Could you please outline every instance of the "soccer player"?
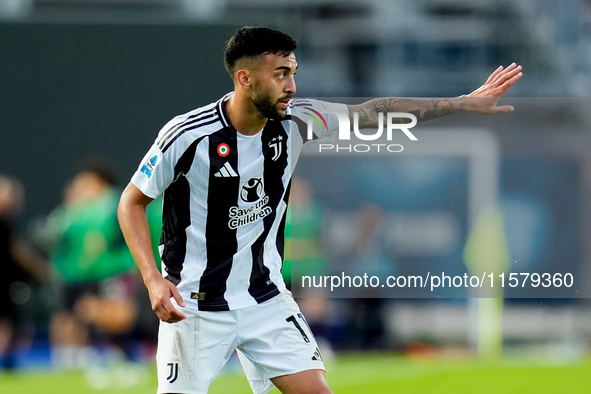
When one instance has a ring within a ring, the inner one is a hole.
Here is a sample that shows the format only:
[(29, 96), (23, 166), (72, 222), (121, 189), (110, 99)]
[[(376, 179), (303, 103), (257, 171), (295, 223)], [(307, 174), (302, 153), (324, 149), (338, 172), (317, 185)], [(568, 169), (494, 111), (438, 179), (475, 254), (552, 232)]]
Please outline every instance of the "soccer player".
[[(307, 135), (302, 112), (334, 110), (351, 114), (358, 111), (360, 127), (377, 125), (378, 112), (409, 112), (424, 120), (457, 112), (472, 111), (489, 114), (512, 111), (511, 106), (496, 106), (500, 96), (521, 77), (520, 67), (514, 64), (506, 68), (499, 67), (480, 88), (467, 96), (445, 99), (379, 99), (352, 106), (313, 100), (295, 100), (296, 42), (283, 32), (263, 27), (243, 27), (228, 41), (225, 51), (225, 65), (234, 82), (234, 91), (213, 103), (177, 117), (164, 126), (122, 195), (119, 207), (119, 218), (123, 232), (142, 274), (154, 311), (161, 320), (157, 355), (158, 393), (205, 393), (226, 361), (236, 349), (253, 391), (266, 394), (275, 384), (283, 393), (331, 393), (326, 381), (322, 359), (314, 338), (291, 295), (286, 289), (280, 272), (283, 252), (283, 234), (291, 175)], [(163, 273), (159, 272), (153, 257), (145, 214), (146, 205), (164, 193), (161, 250)], [(328, 113), (323, 129), (315, 131), (318, 138), (338, 131), (338, 118)]]

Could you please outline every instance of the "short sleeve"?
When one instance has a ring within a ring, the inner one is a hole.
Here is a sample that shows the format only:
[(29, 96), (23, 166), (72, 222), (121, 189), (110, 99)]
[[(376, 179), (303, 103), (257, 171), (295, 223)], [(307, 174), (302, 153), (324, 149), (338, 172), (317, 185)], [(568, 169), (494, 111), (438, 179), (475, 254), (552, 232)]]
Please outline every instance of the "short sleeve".
[(166, 133), (166, 127), (160, 133), (158, 138), (145, 155), (139, 165), (132, 177), (131, 182), (143, 192), (147, 196), (154, 199), (160, 196), (168, 187), (173, 182), (175, 175), (175, 169), (178, 162), (187, 147), (187, 140), (180, 139), (168, 145), (164, 145), (158, 142), (162, 135)]
[(163, 162), (163, 154), (160, 150), (157, 145), (153, 145), (143, 158), (138, 168), (132, 177), (131, 182), (142, 191), (145, 195), (154, 199), (158, 197), (166, 188), (170, 183), (172, 178), (170, 166), (165, 165)]
[(335, 103), (313, 99), (298, 99), (293, 101), (291, 115), (297, 118), (306, 125), (305, 132), (302, 136), (305, 142), (312, 140), (328, 140), (333, 139), (338, 132), (339, 128), (339, 123), (345, 122), (349, 125), (349, 113), (347, 105), (340, 103)]

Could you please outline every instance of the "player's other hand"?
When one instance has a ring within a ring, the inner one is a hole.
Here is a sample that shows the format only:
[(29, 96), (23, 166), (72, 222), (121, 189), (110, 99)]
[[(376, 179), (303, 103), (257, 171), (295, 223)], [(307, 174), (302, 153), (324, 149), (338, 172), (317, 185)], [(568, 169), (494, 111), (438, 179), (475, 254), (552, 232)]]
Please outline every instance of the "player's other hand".
[(174, 298), (177, 304), (182, 307), (186, 306), (175, 284), (162, 277), (152, 279), (149, 283), (146, 283), (149, 292), (152, 308), (160, 320), (169, 323), (174, 323), (182, 320), (186, 318), (186, 315), (179, 311), (171, 302), (171, 298)]
[(471, 111), (477, 112), (483, 114), (493, 114), (514, 111), (513, 107), (509, 105), (498, 106), (497, 104), (500, 97), (522, 77), (522, 67), (514, 63), (505, 68), (501, 66), (494, 71), (483, 85), (468, 95), (464, 96), (468, 98), (467, 105), (469, 105)]

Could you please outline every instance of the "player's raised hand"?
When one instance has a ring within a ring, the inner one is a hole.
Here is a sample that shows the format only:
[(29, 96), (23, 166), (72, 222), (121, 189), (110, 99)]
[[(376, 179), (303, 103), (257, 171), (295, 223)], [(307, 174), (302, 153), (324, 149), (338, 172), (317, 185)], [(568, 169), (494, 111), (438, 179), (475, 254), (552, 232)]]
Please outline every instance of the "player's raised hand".
[(514, 63), (505, 68), (501, 66), (494, 71), (483, 85), (465, 97), (469, 98), (468, 104), (471, 106), (473, 111), (483, 114), (493, 114), (514, 111), (513, 107), (509, 105), (498, 106), (497, 104), (500, 97), (522, 77), (522, 67)]
[(178, 305), (184, 308), (185, 304), (176, 286), (166, 279), (161, 277), (151, 282), (147, 285), (152, 308), (160, 320), (169, 323), (174, 323), (182, 320), (186, 318), (186, 315), (180, 312), (171, 302), (171, 298), (174, 298)]

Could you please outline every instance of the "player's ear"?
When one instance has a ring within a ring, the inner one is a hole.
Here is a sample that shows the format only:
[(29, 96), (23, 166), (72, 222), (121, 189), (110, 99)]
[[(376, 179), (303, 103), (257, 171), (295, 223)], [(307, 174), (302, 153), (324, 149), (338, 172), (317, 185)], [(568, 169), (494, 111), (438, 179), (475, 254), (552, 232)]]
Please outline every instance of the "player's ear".
[(235, 76), (237, 83), (246, 89), (249, 89), (252, 83), (252, 75), (251, 71), (246, 68), (242, 68), (236, 72)]

